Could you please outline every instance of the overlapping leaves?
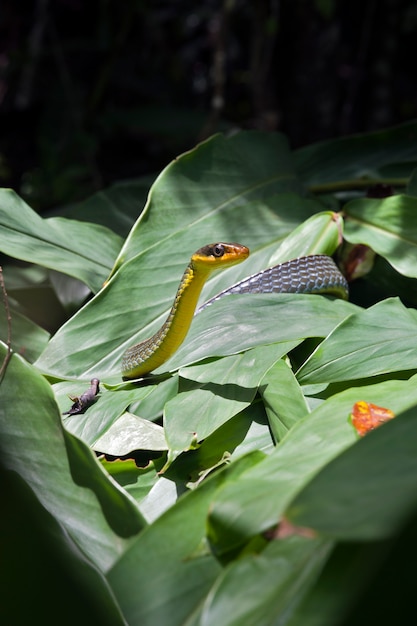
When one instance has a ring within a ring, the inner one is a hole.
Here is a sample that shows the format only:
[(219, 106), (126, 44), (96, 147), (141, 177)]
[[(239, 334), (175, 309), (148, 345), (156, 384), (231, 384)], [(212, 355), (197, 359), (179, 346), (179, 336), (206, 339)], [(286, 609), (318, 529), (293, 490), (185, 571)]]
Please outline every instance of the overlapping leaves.
[[(91, 225), (67, 221), (42, 222), (17, 200), (6, 197), (2, 227), (13, 231), (4, 250), (14, 256), (70, 273), (97, 290), (110, 273), (111, 278), (92, 300), (67, 321), (43, 349), (47, 337), (42, 333), (28, 356), (39, 356), (35, 369), (14, 355), (1, 386), (2, 453), (7, 467), (19, 473), (45, 507), (100, 572), (102, 589), (111, 590), (106, 599), (132, 624), (251, 624), (288, 623), (301, 602), (311, 594), (336, 540), (366, 540), (392, 536), (414, 508), (414, 448), (417, 362), (412, 340), (417, 330), (416, 314), (397, 299), (386, 299), (366, 309), (360, 299), (349, 303), (317, 296), (275, 295), (227, 297), (198, 313), (183, 347), (149, 381), (120, 383), (120, 358), (125, 347), (152, 334), (164, 320), (185, 265), (194, 249), (212, 240), (237, 240), (251, 247), (250, 261), (211, 278), (205, 288), (202, 301), (246, 275), (300, 254), (334, 253), (345, 226), (348, 241), (368, 245), (415, 285), (416, 210), (412, 189), (383, 200), (358, 199), (344, 206), (344, 220), (304, 194), (307, 189), (349, 180), (392, 178), (399, 165), (403, 176), (409, 176), (417, 160), (412, 125), (370, 136), (309, 147), (292, 156), (283, 137), (244, 132), (231, 138), (215, 137), (173, 162), (154, 182), (145, 209), (119, 252), (121, 241), (99, 228), (91, 240)], [(384, 406), (398, 415), (389, 425), (360, 442), (348, 416), (359, 399)], [(65, 417), (62, 430), (52, 389), (39, 372), (50, 375), (61, 414), (71, 406), (67, 395), (80, 395), (94, 375), (102, 379), (100, 396), (84, 414)], [(12, 346), (19, 349), (37, 332), (34, 323), (12, 318)], [(119, 486), (102, 471), (86, 445), (111, 455), (136, 454), (137, 463), (111, 458), (104, 466), (119, 481)], [(282, 517), (325, 536), (281, 538)], [(98, 273), (92, 271), (98, 249), (104, 248)], [(10, 207), (24, 210), (24, 230)], [(69, 245), (69, 233), (77, 234), (77, 244)], [(395, 271), (389, 294), (396, 295)], [(4, 340), (8, 331), (6, 318), (1, 325)], [(99, 210), (101, 197), (94, 198), (94, 208)], [(82, 246), (88, 234), (92, 244)]]
[(110, 272), (122, 243), (121, 238), (105, 227), (89, 223), (83, 223), (59, 217), (43, 219), (12, 191), (2, 189), (0, 193), (0, 250), (10, 256), (54, 269), (78, 278), (87, 284), (93, 292), (98, 291)]

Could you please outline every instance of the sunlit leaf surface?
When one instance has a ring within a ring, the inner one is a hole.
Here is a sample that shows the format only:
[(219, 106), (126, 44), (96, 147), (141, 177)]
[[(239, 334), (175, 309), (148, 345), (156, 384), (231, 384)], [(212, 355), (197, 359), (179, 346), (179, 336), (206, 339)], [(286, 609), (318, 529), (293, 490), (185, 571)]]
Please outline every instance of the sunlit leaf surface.
[(121, 238), (107, 228), (94, 224), (61, 218), (53, 218), (43, 219), (12, 191), (2, 189), (0, 193), (0, 250), (10, 256), (66, 273), (85, 282), (94, 292), (98, 291), (109, 274), (122, 243)]

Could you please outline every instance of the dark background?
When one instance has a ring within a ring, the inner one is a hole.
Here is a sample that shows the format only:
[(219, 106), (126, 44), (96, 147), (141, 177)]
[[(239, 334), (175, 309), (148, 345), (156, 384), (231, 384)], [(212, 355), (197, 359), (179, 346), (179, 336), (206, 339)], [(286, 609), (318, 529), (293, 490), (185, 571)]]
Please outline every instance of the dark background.
[(239, 128), (252, 128), (285, 132), (293, 148), (319, 140), (378, 129), (404, 122), (417, 116), (417, 91), (414, 65), (417, 57), (417, 4), (411, 0), (204, 0), (147, 0), (2, 0), (0, 15), (0, 185), (12, 187), (39, 211), (80, 199), (118, 180), (158, 173), (173, 157), (216, 131)]

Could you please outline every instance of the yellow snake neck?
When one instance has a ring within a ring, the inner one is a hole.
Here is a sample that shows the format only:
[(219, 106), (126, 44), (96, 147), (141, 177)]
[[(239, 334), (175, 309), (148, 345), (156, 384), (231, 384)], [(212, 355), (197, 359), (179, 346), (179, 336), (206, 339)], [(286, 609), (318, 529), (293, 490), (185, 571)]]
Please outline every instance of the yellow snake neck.
[[(209, 244), (198, 250), (193, 256), (183, 275), (168, 317), (160, 329), (150, 338), (127, 349), (123, 356), (122, 373), (124, 380), (142, 377), (161, 365), (176, 351), (183, 341), (190, 326), (201, 290), (211, 271), (239, 263), (248, 257), (250, 249), (239, 244)], [(232, 293), (328, 293), (344, 298), (348, 298), (348, 283), (331, 258), (325, 255), (312, 255), (302, 257), (274, 266), (247, 278), (225, 290), (207, 302), (207, 305), (219, 298)]]
[(147, 374), (161, 365), (176, 351), (183, 341), (189, 329), (201, 290), (211, 270), (204, 268), (196, 268), (191, 260), (184, 273), (168, 317), (160, 329), (150, 338), (127, 349), (123, 357), (122, 368), (123, 379), (137, 378)]
[(122, 366), (122, 375), (124, 379), (132, 379), (144, 376), (161, 365), (174, 353), (184, 340), (190, 326), (201, 290), (208, 276), (215, 270), (234, 265), (243, 261), (249, 256), (249, 249), (241, 244), (220, 242), (213, 244), (207, 244), (195, 252), (181, 279), (170, 313), (161, 328), (150, 338), (127, 349), (123, 355)]

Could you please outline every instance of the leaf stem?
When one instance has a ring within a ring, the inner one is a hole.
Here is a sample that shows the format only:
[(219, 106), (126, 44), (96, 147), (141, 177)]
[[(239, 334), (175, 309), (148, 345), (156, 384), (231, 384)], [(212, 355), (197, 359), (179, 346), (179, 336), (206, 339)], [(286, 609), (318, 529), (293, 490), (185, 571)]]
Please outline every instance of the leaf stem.
[(365, 178), (351, 179), (325, 183), (319, 183), (315, 185), (309, 185), (308, 190), (313, 194), (333, 193), (341, 191), (366, 189), (375, 185), (386, 185), (394, 187), (405, 187), (409, 181), (409, 177), (403, 178), (384, 178), (379, 179)]

